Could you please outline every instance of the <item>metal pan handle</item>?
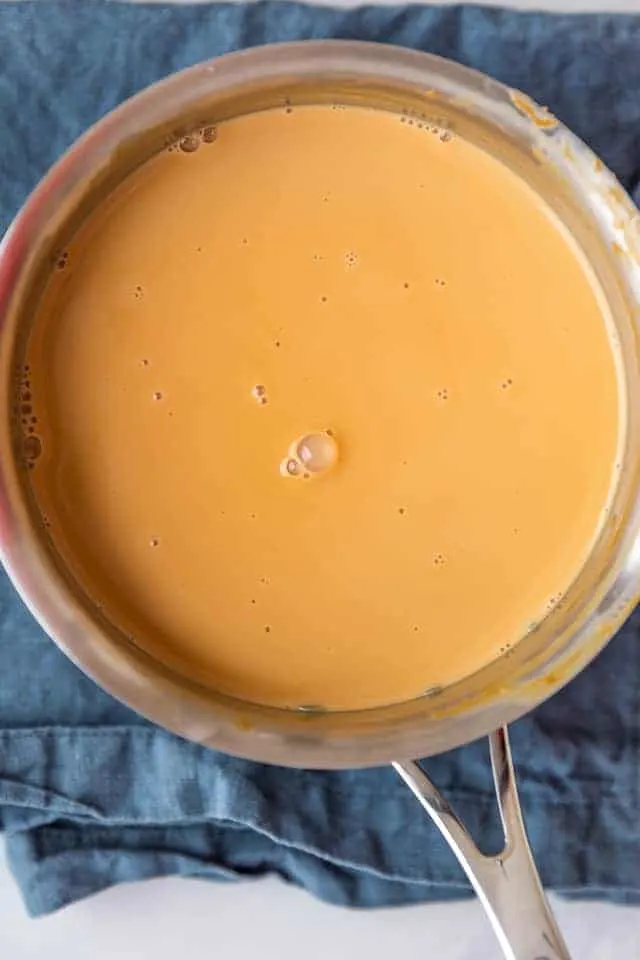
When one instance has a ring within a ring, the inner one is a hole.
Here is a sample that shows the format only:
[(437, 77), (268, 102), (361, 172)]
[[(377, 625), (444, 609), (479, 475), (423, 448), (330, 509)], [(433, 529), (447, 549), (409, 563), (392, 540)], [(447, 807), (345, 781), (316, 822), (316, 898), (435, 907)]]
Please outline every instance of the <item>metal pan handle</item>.
[(415, 761), (395, 762), (394, 767), (443, 834), (474, 888), (487, 914), (507, 960), (571, 960), (544, 893), (528, 842), (522, 816), (506, 726), (490, 735), (491, 762), (498, 804), (504, 831), (505, 847), (496, 857), (487, 857), (479, 851), (469, 833), (452, 808)]

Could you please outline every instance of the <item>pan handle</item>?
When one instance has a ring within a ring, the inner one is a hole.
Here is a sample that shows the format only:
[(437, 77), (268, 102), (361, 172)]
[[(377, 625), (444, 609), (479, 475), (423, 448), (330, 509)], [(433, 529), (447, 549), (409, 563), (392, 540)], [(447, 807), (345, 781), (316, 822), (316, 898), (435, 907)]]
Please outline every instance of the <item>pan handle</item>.
[(394, 762), (394, 768), (408, 786), (444, 836), (474, 888), (487, 914), (507, 960), (571, 960), (544, 893), (533, 859), (526, 834), (520, 806), (507, 729), (503, 727), (490, 735), (491, 761), (497, 798), (505, 839), (504, 849), (493, 858), (479, 852), (469, 833), (452, 808), (415, 761)]

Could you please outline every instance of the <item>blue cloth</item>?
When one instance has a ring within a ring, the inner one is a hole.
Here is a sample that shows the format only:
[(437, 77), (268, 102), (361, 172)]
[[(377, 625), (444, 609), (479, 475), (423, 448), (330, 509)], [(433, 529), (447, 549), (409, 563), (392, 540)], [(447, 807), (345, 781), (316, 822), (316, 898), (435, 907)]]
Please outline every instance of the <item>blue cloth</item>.
[[(162, 732), (99, 690), (45, 638), (3, 578), (0, 582), (0, 823), (6, 834), (9, 861), (31, 914), (41, 914), (120, 881), (170, 874), (228, 880), (274, 872), (333, 903), (369, 906), (465, 896), (470, 890), (456, 862), (410, 794), (389, 769), (323, 774), (270, 768), (212, 753)], [(86, 0), (76, 3), (0, 3), (0, 228), (4, 228), (38, 178), (84, 128), (124, 98), (171, 71), (234, 48), (274, 40), (327, 36), (391, 41), (450, 56), (527, 91), (550, 108), (595, 148), (631, 192), (638, 189), (640, 170), (640, 18), (624, 16), (552, 16), (470, 8), (365, 8), (348, 12), (272, 3), (186, 7), (130, 6)], [(640, 903), (640, 615), (635, 615), (597, 661), (563, 692), (513, 727), (513, 743), (529, 831), (544, 883), (568, 895)], [(429, 761), (429, 769), (478, 837), (495, 849), (500, 837), (484, 745), (478, 744)]]

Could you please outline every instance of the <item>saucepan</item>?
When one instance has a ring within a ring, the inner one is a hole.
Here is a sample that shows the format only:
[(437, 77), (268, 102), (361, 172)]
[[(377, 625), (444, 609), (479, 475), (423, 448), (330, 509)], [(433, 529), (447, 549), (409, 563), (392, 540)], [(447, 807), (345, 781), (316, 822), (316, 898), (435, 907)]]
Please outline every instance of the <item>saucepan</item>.
[[(151, 87), (108, 115), (73, 145), (32, 194), (4, 238), (0, 253), (0, 552), (7, 572), (29, 609), (60, 648), (103, 688), (162, 726), (202, 745), (258, 761), (310, 768), (365, 767), (391, 762), (444, 834), (484, 904), (506, 956), (515, 960), (558, 960), (569, 956), (545, 899), (525, 837), (506, 726), (569, 682), (604, 646), (634, 606), (640, 589), (640, 376), (638, 344), (640, 289), (640, 225), (637, 212), (616, 180), (591, 151), (549, 113), (521, 94), (469, 69), (434, 56), (382, 45), (345, 42), (311, 42), (257, 48), (200, 64)], [(34, 306), (59, 255), (85, 216), (131, 171), (155, 153), (196, 129), (244, 112), (291, 104), (338, 101), (396, 110), (464, 136), (495, 155), (529, 183), (564, 222), (583, 251), (600, 286), (620, 342), (621, 374), (627, 415), (618, 486), (596, 543), (566, 596), (507, 653), (461, 682), (402, 704), (353, 712), (324, 712), (318, 709), (280, 710), (238, 701), (197, 684), (144, 653), (80, 593), (48, 538), (28, 490), (14, 411), (15, 372), (22, 362)], [(497, 857), (482, 856), (453, 810), (413, 757), (425, 758), (489, 734), (497, 800), (505, 832), (505, 847)]]

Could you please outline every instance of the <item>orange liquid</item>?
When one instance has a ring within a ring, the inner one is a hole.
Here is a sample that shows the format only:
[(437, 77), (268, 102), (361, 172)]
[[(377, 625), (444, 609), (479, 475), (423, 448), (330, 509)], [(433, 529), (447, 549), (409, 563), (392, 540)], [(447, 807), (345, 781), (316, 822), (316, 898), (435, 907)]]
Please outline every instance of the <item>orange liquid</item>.
[[(28, 476), (56, 547), (85, 591), (136, 643), (185, 673), (228, 693), (263, 703), (358, 708), (410, 698), (474, 672), (520, 639), (570, 585), (588, 554), (610, 497), (622, 424), (616, 359), (599, 293), (573, 244), (532, 190), (492, 157), (460, 138), (445, 139), (382, 111), (311, 106), (244, 116), (219, 125), (216, 142), (161, 154), (131, 176), (81, 229), (45, 293), (28, 349), (31, 400), (43, 449)], [(280, 470), (294, 440), (330, 429), (338, 460), (309, 478)]]

